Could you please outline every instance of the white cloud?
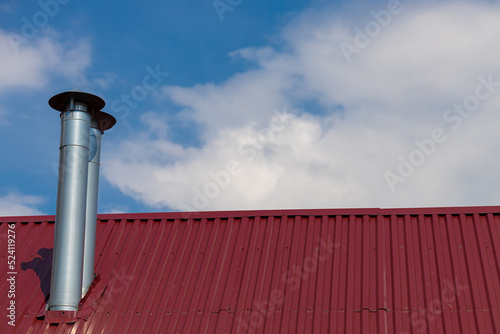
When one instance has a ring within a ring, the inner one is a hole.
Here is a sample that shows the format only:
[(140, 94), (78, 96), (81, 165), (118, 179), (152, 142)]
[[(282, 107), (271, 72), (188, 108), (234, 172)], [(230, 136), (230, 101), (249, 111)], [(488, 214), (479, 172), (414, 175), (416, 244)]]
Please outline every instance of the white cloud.
[(114, 81), (116, 77), (116, 75), (112, 73), (106, 73), (100, 78), (94, 79), (93, 82), (96, 85), (101, 89), (106, 89), (111, 86), (111, 85)]
[[(62, 79), (74, 87), (80, 87), (89, 85), (85, 73), (91, 62), (91, 45), (89, 39), (83, 39), (69, 43), (61, 42), (61, 36), (54, 31), (49, 29), (41, 30), (37, 36), (30, 39), (25, 39), (21, 36), (0, 29), (0, 96), (6, 96), (10, 92), (24, 88), (32, 90), (43, 90), (56, 79)], [(5, 104), (8, 98), (0, 103), (0, 125), (9, 124), (8, 120), (9, 114), (13, 112)], [(101, 85), (100, 81), (95, 84)]]
[(122, 205), (116, 204), (110, 204), (112, 205), (107, 205), (104, 209), (100, 210), (99, 209), (99, 214), (110, 214), (129, 213), (130, 211), (131, 210), (127, 207)]
[(42, 197), (38, 196), (25, 195), (16, 193), (9, 193), (9, 194), (0, 198), (0, 216), (19, 216), (40, 215), (44, 214), (35, 207), (41, 204), (45, 201)]
[[(500, 86), (455, 130), (442, 118), (447, 109), (473, 95), (481, 77), (500, 82), (500, 45), (496, 42), (500, 33), (499, 4), (446, 2), (412, 7), (410, 3), (364, 48), (347, 61), (340, 47), (341, 43), (354, 43), (353, 27), (365, 27), (366, 19), (338, 19), (339, 13), (309, 11), (289, 24), (282, 32), (283, 52), (270, 47), (241, 49), (232, 54), (256, 62), (260, 68), (235, 75), (223, 83), (164, 88), (165, 95), (184, 108), (181, 116), (197, 124), (200, 129), (201, 148), (185, 147), (168, 140), (170, 128), (163, 122), (158, 122), (132, 141), (124, 142), (103, 163), (105, 177), (124, 192), (151, 206), (179, 209), (234, 209), (348, 207), (397, 207), (498, 204), (500, 197), (498, 192), (500, 160), (495, 153), (500, 151), (500, 135), (494, 125), (500, 121)], [(435, 143), (430, 156), (423, 156), (421, 164), (391, 191), (384, 176), (387, 171), (397, 174), (401, 158), (408, 160), (419, 148), (414, 140), (427, 140), (436, 128), (441, 128), (446, 139), (443, 143)], [(291, 115), (280, 131), (269, 131), (274, 116), (272, 108), (282, 109), (286, 106)], [(225, 171), (230, 161), (236, 161), (240, 169), (234, 176)], [(260, 137), (252, 150), (247, 139)], [(364, 8), (365, 12), (384, 10), (383, 6), (376, 8)]]
[(72, 83), (81, 83), (82, 75), (89, 66), (91, 61), (91, 46), (89, 41), (84, 39), (70, 44), (61, 42), (60, 37), (53, 31), (46, 29), (37, 36), (31, 39), (24, 39), (22, 43), (18, 43), (22, 36), (0, 30), (0, 94), (4, 92), (9, 88), (27, 88), (38, 89), (43, 87), (55, 77), (63, 78)]

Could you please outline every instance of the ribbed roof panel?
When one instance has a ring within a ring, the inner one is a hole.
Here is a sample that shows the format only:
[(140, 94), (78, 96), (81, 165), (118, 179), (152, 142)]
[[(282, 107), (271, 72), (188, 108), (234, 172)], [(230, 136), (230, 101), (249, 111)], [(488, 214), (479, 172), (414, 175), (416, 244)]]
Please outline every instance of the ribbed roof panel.
[[(16, 236), (16, 327), (2, 325), (2, 331), (16, 333), (92, 333), (96, 332), (115, 333), (291, 333), (500, 333), (500, 207), (478, 207), (473, 208), (300, 210), (233, 212), (128, 214), (99, 215), (96, 248), (96, 270), (106, 287), (87, 319), (80, 319), (73, 325), (49, 325), (36, 315), (43, 314), (50, 284), (54, 223), (54, 216), (0, 218), (1, 243), (7, 245), (8, 223), (14, 223)], [(0, 284), (2, 306), (8, 305), (8, 281), (2, 280)], [(2, 261), (2, 272), (8, 273), (7, 262)], [(2, 307), (2, 322), (6, 320), (6, 307)], [(8, 256), (4, 246), (3, 259)]]

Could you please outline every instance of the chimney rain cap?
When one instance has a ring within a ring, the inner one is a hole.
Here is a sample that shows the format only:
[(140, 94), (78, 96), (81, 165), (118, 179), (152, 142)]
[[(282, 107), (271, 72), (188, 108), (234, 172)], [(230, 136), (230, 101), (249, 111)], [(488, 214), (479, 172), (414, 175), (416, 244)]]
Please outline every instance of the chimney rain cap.
[(99, 130), (102, 132), (112, 128), (116, 123), (117, 122), (115, 118), (111, 115), (105, 112), (101, 111), (95, 113), (94, 118), (96, 122), (97, 120)]
[(96, 112), (101, 110), (105, 105), (104, 100), (99, 97), (95, 95), (77, 90), (73, 90), (58, 94), (52, 97), (48, 102), (51, 107), (56, 110), (62, 112), (66, 111), (67, 104), (70, 102), (71, 98), (73, 98), (75, 102), (79, 102), (87, 104), (88, 109)]

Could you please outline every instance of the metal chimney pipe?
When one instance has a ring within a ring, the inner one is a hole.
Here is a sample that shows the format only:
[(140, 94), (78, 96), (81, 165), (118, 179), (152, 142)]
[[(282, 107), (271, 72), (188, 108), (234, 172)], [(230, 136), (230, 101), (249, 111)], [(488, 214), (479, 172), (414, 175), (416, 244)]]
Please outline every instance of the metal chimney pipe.
[(84, 297), (94, 279), (95, 251), (96, 229), (98, 206), (98, 197), (99, 177), (100, 161), (102, 134), (107, 130), (114, 126), (116, 119), (112, 116), (104, 112), (100, 111), (95, 113), (91, 123), (90, 136), (90, 146), (88, 168), (88, 180), (86, 206), (85, 230), (83, 263), (83, 272), (81, 297)]
[(82, 285), (83, 258), (87, 189), (89, 157), (90, 129), (91, 120), (95, 112), (100, 111), (105, 104), (102, 99), (94, 95), (78, 91), (69, 91), (54, 96), (48, 101), (51, 107), (61, 112), (61, 132), (57, 200), (51, 285), (50, 298), (47, 310), (54, 311), (77, 311), (81, 299)]

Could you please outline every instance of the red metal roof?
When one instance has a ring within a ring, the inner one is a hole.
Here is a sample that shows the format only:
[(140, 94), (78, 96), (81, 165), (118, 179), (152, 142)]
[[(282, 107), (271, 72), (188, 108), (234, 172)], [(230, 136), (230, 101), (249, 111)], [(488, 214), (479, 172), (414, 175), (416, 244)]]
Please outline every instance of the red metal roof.
[[(248, 333), (500, 333), (500, 207), (467, 207), (462, 208), (302, 210), (229, 212), (118, 214), (99, 215), (96, 251), (96, 271), (102, 278), (100, 289), (80, 312), (82, 318), (74, 324), (48, 325), (42, 317), (49, 288), (54, 226), (54, 216), (0, 218), (0, 231), (3, 260), (7, 258), (8, 223), (15, 223), (16, 267), (15, 283), (16, 327), (6, 325), (9, 283), (4, 278), (0, 283), (1, 319), (0, 326), (2, 333)], [(8, 273), (7, 262), (2, 261), (2, 273)]]

